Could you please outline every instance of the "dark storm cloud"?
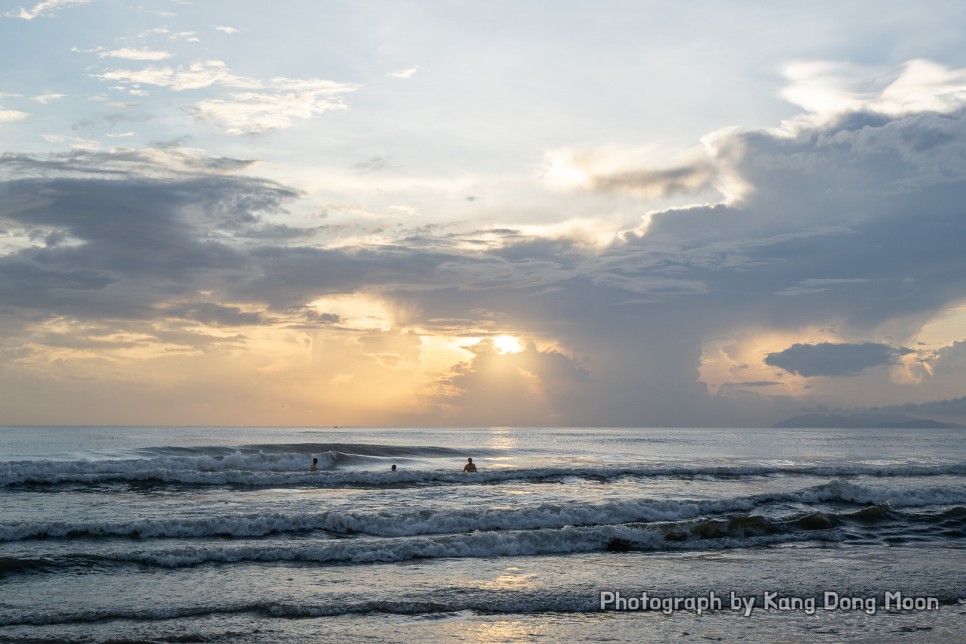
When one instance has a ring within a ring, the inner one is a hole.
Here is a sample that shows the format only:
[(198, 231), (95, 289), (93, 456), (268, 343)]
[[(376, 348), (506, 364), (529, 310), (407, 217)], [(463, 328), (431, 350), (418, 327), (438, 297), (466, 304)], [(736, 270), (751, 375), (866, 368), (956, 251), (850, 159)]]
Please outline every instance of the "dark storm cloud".
[[(871, 342), (876, 327), (899, 319), (910, 334), (942, 309), (966, 297), (966, 156), (966, 115), (959, 113), (894, 116), (858, 113), (790, 135), (754, 131), (729, 134), (720, 156), (751, 190), (735, 204), (672, 209), (654, 214), (645, 233), (629, 234), (600, 254), (581, 254), (556, 241), (508, 238), (471, 268), (454, 259), (448, 266), (464, 278), (462, 288), (407, 293), (430, 318), (459, 318), (474, 307), (523, 328), (553, 337), (589, 357), (587, 367), (594, 375), (592, 403), (583, 410), (570, 409), (573, 418), (609, 418), (615, 423), (688, 422), (720, 424), (723, 401), (707, 397), (698, 375), (703, 339), (732, 331), (760, 328), (793, 333), (807, 327), (834, 326), (849, 342), (791, 350), (772, 356), (771, 362), (803, 374), (858, 374), (871, 367), (890, 364), (909, 350)], [(750, 402), (777, 415), (795, 401), (763, 395)], [(753, 414), (735, 408), (737, 423)], [(729, 385), (720, 390), (725, 395), (737, 388)]]
[(255, 224), (233, 233), (236, 238), (250, 240), (264, 244), (283, 244), (300, 240), (304, 240), (319, 235), (324, 231), (324, 227), (298, 227), (281, 224)]
[(763, 319), (781, 326), (840, 318), (856, 331), (913, 311), (927, 314), (966, 294), (966, 255), (959, 250), (966, 235), (966, 159), (958, 151), (966, 141), (966, 120), (962, 112), (948, 115), (929, 114), (888, 119), (878, 116), (864, 120), (857, 115), (786, 138), (762, 132), (741, 133), (729, 146), (743, 150), (734, 167), (753, 191), (739, 204), (668, 211), (655, 215), (645, 236), (628, 239), (634, 251), (627, 260), (646, 266), (646, 274), (671, 273), (708, 284), (708, 302), (714, 304), (717, 315)]
[(189, 304), (168, 307), (163, 310), (165, 315), (201, 322), (208, 325), (219, 326), (256, 325), (266, 322), (265, 316), (256, 312), (247, 312), (237, 307), (231, 306), (225, 306), (208, 302)]
[(309, 324), (314, 326), (338, 324), (344, 321), (342, 317), (336, 314), (328, 313), (321, 313), (312, 308), (306, 306), (304, 307), (296, 307), (292, 312), (303, 318)]
[(446, 283), (445, 277), (438, 274), (441, 264), (453, 259), (451, 255), (423, 253), (400, 247), (388, 247), (341, 249), (328, 249), (304, 247), (263, 246), (250, 251), (249, 260), (258, 268), (257, 274), (231, 289), (234, 295), (245, 300), (264, 302), (274, 309), (287, 309), (304, 304), (319, 296), (335, 293), (345, 293), (367, 288), (400, 289), (411, 286), (428, 288)]
[(781, 352), (766, 354), (765, 363), (805, 377), (854, 375), (873, 367), (895, 364), (901, 356), (914, 352), (909, 349), (891, 347), (887, 345), (873, 343), (845, 344), (822, 343), (813, 345), (795, 344)]
[(543, 262), (551, 258), (558, 267), (573, 268), (580, 262), (585, 259), (587, 254), (578, 247), (573, 240), (565, 239), (526, 238), (514, 231), (505, 232), (503, 239), (510, 242), (504, 246), (493, 250), (492, 255), (514, 262)]
[[(69, 154), (40, 157), (6, 155), (0, 159), (0, 220), (47, 240), (46, 246), (32, 246), (0, 257), (0, 293), (6, 306), (87, 317), (153, 317), (160, 313), (213, 324), (271, 323), (269, 317), (217, 303), (226, 299), (288, 311), (325, 294), (408, 285), (436, 286), (459, 283), (459, 273), (440, 268), (446, 263), (477, 267), (488, 262), (397, 246), (335, 249), (287, 245), (320, 232), (314, 229), (265, 222), (263, 215), (278, 212), (299, 193), (270, 181), (228, 174), (248, 164), (242, 160), (195, 157), (175, 149), (163, 151)], [(338, 317), (305, 319), (314, 324), (337, 323)], [(198, 291), (212, 292), (210, 296), (198, 297)]]
[(215, 275), (244, 271), (249, 263), (244, 253), (232, 244), (233, 237), (292, 237), (292, 231), (263, 225), (260, 215), (278, 210), (298, 193), (269, 181), (221, 174), (230, 164), (216, 158), (211, 164), (177, 158), (175, 168), (146, 154), (128, 153), (111, 154), (87, 153), (34, 158), (22, 155), (5, 155), (0, 162), (0, 219), (28, 230), (50, 230), (46, 247), (30, 247), (0, 257), (0, 289), (6, 305), (42, 309), (50, 313), (83, 313), (85, 301), (96, 308), (87, 315), (130, 315), (132, 308), (145, 307), (172, 294), (187, 293), (205, 285)]

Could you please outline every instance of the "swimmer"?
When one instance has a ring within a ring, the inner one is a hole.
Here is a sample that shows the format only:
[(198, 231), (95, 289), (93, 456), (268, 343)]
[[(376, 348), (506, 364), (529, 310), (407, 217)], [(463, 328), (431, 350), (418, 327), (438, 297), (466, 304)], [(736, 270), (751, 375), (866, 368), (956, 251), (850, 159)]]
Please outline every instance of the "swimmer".
[(468, 458), (466, 464), (463, 469), (464, 472), (476, 472), (478, 467), (473, 463), (472, 458)]
[(310, 472), (315, 472), (317, 471), (318, 459), (313, 457), (312, 462), (312, 463), (310, 467)]

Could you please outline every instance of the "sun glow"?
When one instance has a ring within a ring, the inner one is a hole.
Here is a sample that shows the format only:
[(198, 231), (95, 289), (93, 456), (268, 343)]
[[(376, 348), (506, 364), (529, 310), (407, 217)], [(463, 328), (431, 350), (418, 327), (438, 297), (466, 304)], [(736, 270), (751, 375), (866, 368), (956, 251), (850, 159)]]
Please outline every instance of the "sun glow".
[(918, 343), (931, 348), (936, 348), (952, 344), (957, 341), (964, 341), (963, 330), (966, 326), (966, 303), (962, 303), (957, 306), (953, 306), (946, 309), (922, 326), (915, 339)]
[(509, 354), (522, 352), (525, 349), (519, 339), (513, 336), (505, 335), (501, 335), (493, 338), (493, 345), (498, 352), (502, 354)]

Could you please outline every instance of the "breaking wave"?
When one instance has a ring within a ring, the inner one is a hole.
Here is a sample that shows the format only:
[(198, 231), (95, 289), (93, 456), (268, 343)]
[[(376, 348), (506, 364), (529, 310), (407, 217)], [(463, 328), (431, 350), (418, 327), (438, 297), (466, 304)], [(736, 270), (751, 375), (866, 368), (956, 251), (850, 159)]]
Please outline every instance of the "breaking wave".
[[(552, 466), (523, 469), (489, 469), (467, 478), (460, 470), (465, 451), (436, 447), (353, 444), (296, 444), (288, 445), (189, 448), (173, 447), (153, 448), (128, 458), (17, 461), (0, 463), (0, 488), (53, 488), (61, 486), (91, 486), (113, 484), (261, 487), (295, 486), (312, 487), (370, 486), (375, 487), (466, 483), (493, 484), (509, 481), (539, 482), (559, 482), (566, 479), (612, 480), (624, 477), (705, 477), (734, 478), (750, 476), (805, 475), (824, 477), (888, 477), (966, 475), (966, 463), (935, 465), (900, 464), (790, 465), (693, 466), (679, 465)], [(410, 459), (420, 462), (419, 466), (390, 472), (389, 463), (398, 459)], [(312, 457), (319, 458), (319, 472), (307, 472)], [(487, 450), (474, 450), (474, 454), (488, 455)], [(443, 458), (448, 461), (445, 469), (440, 467)]]

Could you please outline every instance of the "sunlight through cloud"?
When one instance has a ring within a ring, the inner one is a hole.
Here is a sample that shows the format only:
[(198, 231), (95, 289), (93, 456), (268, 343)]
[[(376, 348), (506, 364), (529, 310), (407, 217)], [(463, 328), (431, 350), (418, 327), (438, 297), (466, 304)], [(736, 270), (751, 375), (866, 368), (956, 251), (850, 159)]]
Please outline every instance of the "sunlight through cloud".
[(493, 338), (493, 344), (497, 351), (502, 354), (509, 354), (522, 352), (525, 349), (519, 339), (513, 336), (507, 335), (501, 335)]

